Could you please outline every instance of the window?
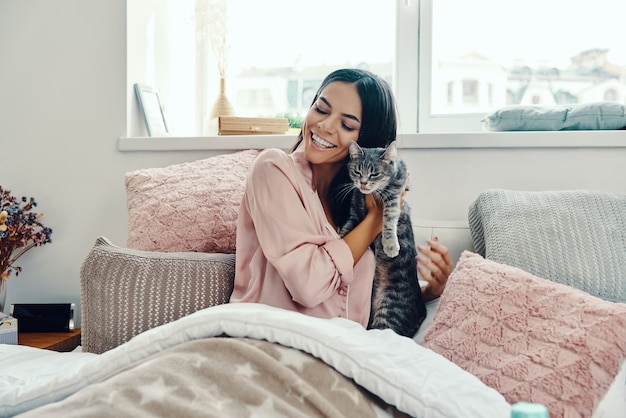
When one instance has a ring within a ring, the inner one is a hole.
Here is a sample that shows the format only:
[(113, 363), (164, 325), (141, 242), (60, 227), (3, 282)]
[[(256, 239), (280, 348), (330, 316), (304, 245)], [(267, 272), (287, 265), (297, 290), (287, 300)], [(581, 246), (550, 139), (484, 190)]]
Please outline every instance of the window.
[[(234, 106), (238, 116), (257, 117), (289, 116), (295, 121), (307, 111), (323, 78), (334, 69), (350, 66), (368, 68), (393, 83), (393, 66), (396, 4), (388, 0), (317, 0), (313, 2), (281, 0), (154, 0), (149, 2), (129, 0), (129, 25), (133, 26), (128, 35), (143, 40), (138, 44), (146, 49), (147, 57), (129, 52), (129, 63), (134, 69), (129, 77), (129, 83), (155, 84), (162, 96), (170, 132), (178, 136), (192, 136), (210, 134), (215, 125), (207, 117), (216, 99), (220, 83), (219, 56), (224, 56), (226, 95)], [(224, 33), (227, 47), (215, 54), (210, 37)], [(213, 28), (226, 28), (226, 32), (218, 32)]]
[[(609, 0), (600, 0), (591, 8), (582, 3), (563, 0), (530, 0), (515, 4), (500, 0), (422, 0), (421, 5), (420, 32), (420, 99), (419, 132), (440, 131), (473, 131), (480, 129), (479, 121), (482, 115), (506, 105), (552, 105), (581, 103), (604, 100), (626, 104), (626, 47), (615, 34), (620, 33), (626, 5)], [(450, 99), (450, 82), (463, 79), (463, 106)], [(444, 101), (438, 100), (439, 95), (448, 99)], [(486, 95), (483, 101), (483, 85)]]
[[(620, 32), (626, 5), (612, 0), (597, 0), (593, 8), (566, 0), (529, 0), (512, 8), (510, 2), (498, 0), (322, 0), (310, 1), (274, 0), (225, 0), (227, 4), (228, 49), (226, 91), (239, 116), (289, 116), (295, 121), (301, 120), (324, 76), (334, 69), (346, 66), (363, 66), (382, 76), (393, 85), (398, 103), (401, 132), (475, 132), (483, 130), (480, 121), (484, 114), (506, 105), (555, 105), (605, 100), (626, 103), (626, 45), (615, 34)], [(208, 134), (213, 127), (207, 117), (219, 90), (220, 78), (215, 56), (208, 42), (199, 38), (198, 4), (208, 3), (213, 7), (222, 0), (128, 0), (128, 81), (130, 91), (135, 81), (159, 88), (170, 130), (175, 136), (195, 136)]]

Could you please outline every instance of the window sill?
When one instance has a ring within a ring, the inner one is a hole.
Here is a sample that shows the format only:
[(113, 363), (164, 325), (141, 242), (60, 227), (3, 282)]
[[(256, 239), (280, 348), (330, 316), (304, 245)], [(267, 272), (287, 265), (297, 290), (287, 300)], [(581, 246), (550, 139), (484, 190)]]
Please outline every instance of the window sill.
[[(515, 132), (450, 133), (416, 134), (399, 134), (399, 148), (410, 149), (462, 149), (485, 148), (626, 148), (626, 130), (610, 131), (551, 131)], [(233, 150), (275, 148), (288, 149), (296, 142), (296, 135), (262, 135), (242, 136), (235, 135), (229, 136), (195, 137), (121, 137), (118, 141), (118, 150), (122, 152), (155, 151)]]
[(122, 152), (143, 151), (185, 151), (208, 150), (233, 150), (275, 148), (289, 149), (296, 141), (296, 135), (253, 135), (247, 136), (234, 135), (230, 136), (190, 137), (121, 137), (118, 141), (118, 150)]

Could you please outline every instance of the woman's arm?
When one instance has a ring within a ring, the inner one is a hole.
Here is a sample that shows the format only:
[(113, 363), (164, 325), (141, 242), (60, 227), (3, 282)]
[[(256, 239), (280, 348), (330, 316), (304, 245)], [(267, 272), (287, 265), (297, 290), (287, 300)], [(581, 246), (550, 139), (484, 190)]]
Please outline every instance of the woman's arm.
[(376, 199), (373, 195), (369, 194), (364, 197), (368, 211), (366, 216), (361, 223), (360, 223), (347, 234), (344, 236), (344, 240), (351, 250), (355, 266), (374, 240), (382, 230), (383, 222), (383, 205), (381, 201)]
[[(249, 174), (242, 208), (240, 212), (240, 220), (249, 218), (249, 222), (240, 230), (238, 226), (237, 248), (238, 254), (240, 248), (250, 248), (250, 252), (256, 252), (268, 261), (270, 265), (280, 276), (294, 301), (306, 307), (313, 307), (327, 299), (343, 284), (350, 284), (353, 279), (353, 261), (351, 250), (345, 241), (336, 237), (328, 228), (328, 223), (318, 197), (303, 179), (301, 174), (287, 155), (277, 150), (268, 150), (257, 157)], [(255, 272), (263, 276), (265, 272)], [(252, 260), (243, 260), (245, 264)], [(257, 266), (253, 268), (267, 268)]]

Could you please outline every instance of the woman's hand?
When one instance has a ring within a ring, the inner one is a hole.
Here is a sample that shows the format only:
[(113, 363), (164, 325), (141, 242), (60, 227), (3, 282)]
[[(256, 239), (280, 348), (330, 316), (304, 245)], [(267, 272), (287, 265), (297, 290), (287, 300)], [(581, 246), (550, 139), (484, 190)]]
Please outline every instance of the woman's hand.
[(449, 276), (452, 271), (453, 267), (449, 254), (448, 249), (443, 245), (438, 242), (438, 238), (436, 236), (431, 240), (427, 240), (429, 247), (421, 246), (417, 247), (420, 254), (416, 257), (418, 263), (417, 268), (422, 278), (428, 282), (427, 287), (422, 290), (422, 293), (424, 301), (429, 301), (440, 297), (444, 290)]
[(383, 204), (382, 200), (376, 197), (372, 194), (366, 194), (365, 197), (366, 208), (368, 212), (367, 216), (372, 218), (374, 221), (374, 238), (382, 231), (383, 223)]

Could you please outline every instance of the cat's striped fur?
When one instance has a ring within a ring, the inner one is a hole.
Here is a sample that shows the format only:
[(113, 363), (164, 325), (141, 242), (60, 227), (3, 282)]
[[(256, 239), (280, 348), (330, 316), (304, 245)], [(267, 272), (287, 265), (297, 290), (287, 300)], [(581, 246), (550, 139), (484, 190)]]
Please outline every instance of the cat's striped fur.
[(407, 184), (408, 173), (405, 163), (399, 158), (395, 141), (386, 148), (361, 148), (354, 142), (350, 144), (350, 158), (348, 164), (348, 174), (353, 183), (342, 193), (347, 193), (351, 200), (348, 219), (340, 231), (340, 235), (344, 236), (364, 218), (367, 212), (364, 194), (373, 193), (379, 196), (383, 202), (383, 232), (377, 237), (372, 245), (376, 260), (376, 264), (370, 321), (368, 328), (384, 329), (389, 328), (401, 335), (413, 337), (426, 316), (426, 310), (418, 280), (416, 265), (417, 252), (414, 238), (409, 205), (401, 203), (401, 195)]

